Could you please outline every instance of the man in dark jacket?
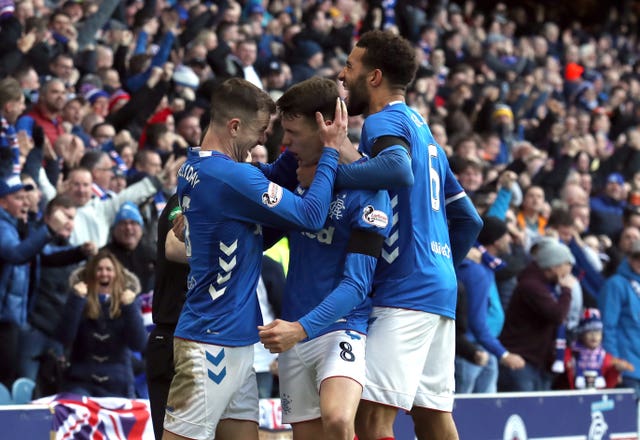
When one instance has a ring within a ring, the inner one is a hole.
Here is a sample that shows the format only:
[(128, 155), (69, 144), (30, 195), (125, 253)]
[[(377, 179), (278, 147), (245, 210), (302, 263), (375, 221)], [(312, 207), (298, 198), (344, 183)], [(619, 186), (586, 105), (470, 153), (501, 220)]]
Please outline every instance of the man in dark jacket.
[(568, 247), (554, 238), (542, 238), (532, 251), (534, 259), (521, 273), (505, 316), (505, 323), (499, 340), (509, 352), (518, 354), (526, 360), (524, 369), (512, 370), (501, 366), (499, 372), (498, 391), (541, 391), (550, 389), (552, 378), (551, 369), (554, 359), (554, 351), (558, 328), (564, 321), (568, 313), (571, 301), (571, 288), (578, 280), (570, 273), (575, 260)]
[(111, 240), (105, 247), (111, 251), (125, 267), (136, 275), (140, 281), (141, 287), (141, 292), (145, 293), (152, 290), (155, 282), (155, 274), (156, 256), (154, 250), (150, 248), (143, 239), (143, 219), (137, 206), (131, 202), (124, 202), (120, 208), (115, 218), (111, 232)]
[[(63, 310), (69, 294), (68, 280), (71, 273), (79, 263), (97, 252), (96, 245), (89, 241), (81, 246), (72, 246), (68, 244), (68, 239), (63, 237), (58, 237), (46, 244), (33, 264), (39, 264), (39, 276), (35, 278), (36, 282), (31, 290), (33, 295), (30, 301), (28, 320), (30, 325), (21, 332), (20, 343), (22, 350), (18, 373), (22, 377), (27, 377), (34, 380), (47, 378), (47, 382), (57, 379), (48, 375), (52, 372), (43, 372), (43, 377), (38, 376), (39, 371), (42, 361), (49, 361), (62, 356), (62, 347), (54, 338), (54, 333), (61, 319)], [(59, 195), (50, 202), (48, 212), (55, 207), (64, 208), (71, 215), (75, 215), (75, 206), (72, 200), (66, 195)], [(40, 395), (47, 395), (55, 393), (57, 389), (49, 387), (58, 385), (37, 380), (37, 388), (36, 393)]]

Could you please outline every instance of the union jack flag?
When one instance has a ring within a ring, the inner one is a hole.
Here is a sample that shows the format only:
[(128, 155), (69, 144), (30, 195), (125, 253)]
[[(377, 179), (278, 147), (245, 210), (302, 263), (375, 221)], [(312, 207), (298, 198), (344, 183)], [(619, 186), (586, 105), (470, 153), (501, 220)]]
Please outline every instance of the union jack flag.
[(54, 414), (54, 419), (52, 428), (56, 440), (153, 440), (154, 436), (150, 416), (148, 401), (142, 400), (132, 400), (124, 398), (99, 398), (87, 397), (66, 393), (63, 393), (39, 399), (33, 402), (50, 405)]

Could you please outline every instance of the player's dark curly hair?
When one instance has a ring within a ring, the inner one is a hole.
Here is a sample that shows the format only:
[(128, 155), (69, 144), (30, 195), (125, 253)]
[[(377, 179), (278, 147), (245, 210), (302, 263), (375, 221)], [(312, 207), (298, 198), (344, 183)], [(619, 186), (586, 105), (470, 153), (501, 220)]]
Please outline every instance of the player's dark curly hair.
[(411, 83), (415, 76), (418, 66), (414, 49), (409, 41), (399, 36), (387, 31), (374, 30), (364, 33), (355, 46), (366, 49), (362, 58), (362, 62), (365, 67), (372, 69), (381, 69), (383, 76), (393, 88), (400, 88), (404, 90)]
[(301, 116), (310, 121), (315, 121), (315, 113), (320, 111), (325, 119), (333, 120), (335, 115), (336, 99), (340, 96), (336, 82), (327, 78), (315, 77), (311, 78), (296, 84), (289, 88), (278, 100), (276, 104), (282, 118), (288, 119)]

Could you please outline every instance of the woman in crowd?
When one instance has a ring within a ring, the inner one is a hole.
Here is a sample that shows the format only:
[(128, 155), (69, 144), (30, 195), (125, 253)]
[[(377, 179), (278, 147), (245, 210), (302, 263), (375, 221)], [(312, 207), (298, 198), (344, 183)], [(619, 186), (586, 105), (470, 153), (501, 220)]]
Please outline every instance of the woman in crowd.
[(73, 293), (67, 302), (62, 322), (58, 332), (61, 340), (70, 350), (70, 365), (65, 374), (63, 385), (65, 391), (96, 397), (109, 396), (125, 397), (134, 398), (134, 378), (131, 363), (131, 350), (144, 351), (147, 336), (136, 295), (140, 292), (140, 285), (135, 275), (123, 268), (120, 262), (108, 251), (102, 250), (83, 267), (71, 274), (70, 283)]

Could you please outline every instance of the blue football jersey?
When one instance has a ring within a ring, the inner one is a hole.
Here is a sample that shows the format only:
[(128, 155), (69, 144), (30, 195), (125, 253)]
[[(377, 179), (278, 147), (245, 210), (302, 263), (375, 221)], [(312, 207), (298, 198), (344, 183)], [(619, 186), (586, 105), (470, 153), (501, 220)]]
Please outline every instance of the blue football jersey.
[[(353, 240), (354, 231), (365, 231), (383, 237), (387, 236), (390, 216), (389, 198), (386, 191), (342, 190), (333, 197), (323, 229), (315, 232), (297, 232), (289, 234), (290, 244), (290, 262), (282, 308), (282, 318), (289, 321), (300, 321), (311, 339), (331, 331), (351, 330), (366, 334), (371, 305), (370, 294), (377, 258), (359, 252)], [(333, 314), (331, 322), (325, 321), (332, 313), (309, 313), (324, 301)], [(336, 316), (336, 308), (341, 308), (347, 313)]]
[(316, 173), (316, 177), (306, 197), (302, 198), (266, 179), (260, 170), (246, 163), (239, 163), (218, 152), (206, 151), (190, 155), (178, 172), (178, 197), (185, 220), (185, 244), (190, 266), (186, 299), (175, 332), (176, 337), (207, 343), (231, 346), (251, 345), (259, 340), (257, 326), (262, 324), (256, 290), (261, 268), (263, 242), (261, 224), (287, 230), (314, 230), (322, 227), (330, 204), (338, 154), (335, 150), (325, 149)]
[(445, 205), (450, 202), (466, 195), (451, 171), (445, 153), (437, 144), (423, 118), (401, 101), (387, 105), (381, 112), (370, 115), (365, 119), (359, 149), (365, 154), (372, 155), (372, 148), (376, 140), (382, 136), (398, 136), (410, 144), (411, 163), (414, 179), (414, 186), (389, 190), (393, 219), (390, 234), (385, 243), (374, 281), (373, 302), (375, 306), (398, 307), (429, 312), (455, 318), (455, 309), (457, 285), (452, 259)]

